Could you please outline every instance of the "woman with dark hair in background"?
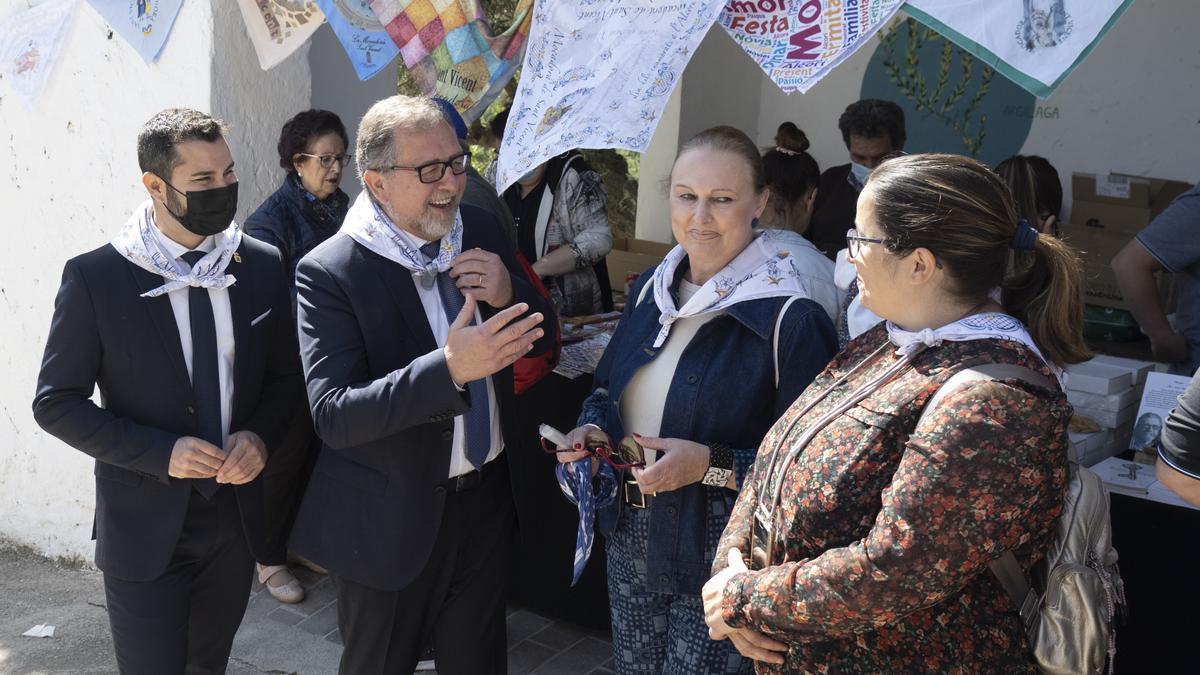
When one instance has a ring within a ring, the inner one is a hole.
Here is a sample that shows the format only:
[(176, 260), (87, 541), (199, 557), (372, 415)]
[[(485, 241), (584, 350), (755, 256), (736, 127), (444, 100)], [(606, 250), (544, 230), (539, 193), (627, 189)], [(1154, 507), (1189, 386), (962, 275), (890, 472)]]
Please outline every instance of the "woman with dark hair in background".
[[(1089, 358), (1082, 334), (1081, 274), (1077, 257), (1066, 245), (1022, 222), (1005, 183), (975, 159), (949, 155), (916, 155), (884, 161), (869, 177), (857, 205), (856, 226), (846, 236), (864, 304), (887, 321), (850, 342), (768, 432), (726, 527), (703, 600), (711, 636), (732, 638), (744, 654), (783, 666), (770, 672), (1036, 672), (1032, 651), (1019, 612), (988, 563), (1007, 554), (1025, 572), (1043, 557), (1054, 536), (1067, 482), (1068, 424), (1072, 410), (1058, 380), (1062, 367)], [(735, 636), (745, 630), (777, 640), (781, 649), (743, 648)], [(978, 377), (950, 379), (971, 368)], [(999, 301), (990, 296), (996, 287), (1004, 289)]]
[(996, 173), (1010, 186), (1019, 214), (1042, 233), (1060, 237), (1059, 223), (1063, 197), (1063, 191), (1058, 172), (1044, 157), (1033, 155), (1013, 155), (996, 166)]
[[(246, 233), (279, 249), (285, 266), (295, 314), (295, 268), (300, 259), (319, 244), (337, 232), (348, 210), (349, 198), (338, 186), (350, 157), (346, 153), (348, 138), (343, 124), (337, 115), (329, 111), (313, 109), (299, 113), (284, 124), (277, 147), (280, 167), (286, 171), (282, 184), (245, 222)], [(259, 581), (265, 584), (273, 597), (285, 603), (300, 603), (305, 597), (304, 588), (288, 568), (287, 540), (320, 443), (314, 432), (308, 405), (300, 407), (280, 446), (273, 448), (263, 473), (267, 539), (264, 556), (257, 566)], [(319, 568), (299, 558), (300, 563), (322, 572)]]
[(770, 193), (767, 206), (760, 220), (764, 227), (804, 234), (808, 227), (813, 211), (820, 174), (819, 165), (807, 151), (810, 145), (805, 133), (790, 121), (780, 125), (774, 139), (776, 145), (762, 155), (764, 171)]
[(815, 245), (803, 236), (808, 227), (813, 211), (820, 174), (818, 163), (807, 151), (809, 142), (805, 133), (789, 120), (778, 127), (773, 146), (762, 154), (763, 171), (769, 193), (767, 205), (757, 224), (758, 228), (774, 230), (774, 243), (796, 258), (798, 268), (804, 276), (805, 296), (819, 303), (833, 322), (837, 322), (839, 307), (839, 293), (833, 278), (834, 266)]

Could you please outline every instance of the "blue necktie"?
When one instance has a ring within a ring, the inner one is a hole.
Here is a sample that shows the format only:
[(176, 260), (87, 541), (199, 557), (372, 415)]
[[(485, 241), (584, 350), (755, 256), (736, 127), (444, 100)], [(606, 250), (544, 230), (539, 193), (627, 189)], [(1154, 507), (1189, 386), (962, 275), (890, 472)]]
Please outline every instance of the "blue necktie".
[[(188, 298), (192, 346), (192, 385), (196, 406), (198, 437), (220, 448), (224, 441), (216, 333), (214, 315), (207, 288), (190, 286)], [(197, 491), (207, 499), (211, 499), (219, 487), (214, 478), (194, 479), (193, 485)], [(181, 256), (189, 266), (194, 266), (206, 253), (199, 251), (191, 251)]]
[[(465, 447), (467, 460), (477, 469), (482, 468), (486, 461), (491, 449), (491, 435), (490, 408), (486, 378), (470, 382), (466, 385), (471, 401), (470, 407), (464, 416), (465, 428)], [(436, 276), (436, 285), (448, 323), (453, 324), (465, 303), (465, 298), (448, 272), (439, 272)], [(433, 241), (421, 247), (421, 251), (431, 262), (438, 257), (440, 241)], [(471, 325), (476, 322), (472, 318)]]

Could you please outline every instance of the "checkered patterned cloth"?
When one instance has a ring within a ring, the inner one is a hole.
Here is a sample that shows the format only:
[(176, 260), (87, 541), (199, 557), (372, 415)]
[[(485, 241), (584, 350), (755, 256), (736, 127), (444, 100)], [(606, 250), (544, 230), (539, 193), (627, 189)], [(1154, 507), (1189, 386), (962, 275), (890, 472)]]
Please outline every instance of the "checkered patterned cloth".
[(370, 5), (401, 53), (405, 66), (426, 95), (443, 97), (454, 104), (468, 124), (477, 119), (508, 81), (521, 61), (531, 25), (533, 0), (520, 0), (514, 12), (514, 24), (500, 34), (492, 36), (489, 23), (479, 0), (371, 0)]

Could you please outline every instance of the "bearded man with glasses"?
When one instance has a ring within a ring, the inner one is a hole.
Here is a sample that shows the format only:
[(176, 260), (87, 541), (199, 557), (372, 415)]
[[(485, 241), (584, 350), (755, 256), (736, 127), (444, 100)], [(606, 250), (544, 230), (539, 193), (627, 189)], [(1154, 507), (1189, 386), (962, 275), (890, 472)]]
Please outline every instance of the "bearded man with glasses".
[(510, 243), (493, 216), (461, 203), (468, 158), (438, 107), (427, 98), (394, 96), (374, 104), (363, 119), (357, 134), (356, 164), (364, 190), (350, 210), (340, 232), (305, 257), (297, 268), (298, 320), (302, 355), (315, 428), (323, 443), (290, 542), (300, 554), (329, 569), (338, 592), (338, 623), (344, 646), (340, 673), (412, 673), (425, 635), (432, 635), (439, 673), (504, 673), (506, 665), (505, 599), (510, 541), (521, 502), (509, 479), (511, 463), (519, 460), (512, 422), (512, 362), (552, 346), (554, 311), (522, 277)]

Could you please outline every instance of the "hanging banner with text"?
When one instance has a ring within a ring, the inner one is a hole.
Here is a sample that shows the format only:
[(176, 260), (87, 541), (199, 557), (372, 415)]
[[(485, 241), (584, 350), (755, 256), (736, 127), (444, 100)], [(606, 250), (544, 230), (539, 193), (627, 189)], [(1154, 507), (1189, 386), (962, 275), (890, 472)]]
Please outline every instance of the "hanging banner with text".
[(963, 49), (988, 64), (1026, 90), (1041, 98), (1048, 98), (1062, 81), (1088, 54), (1129, 6), (1133, 0), (1032, 0), (977, 3), (965, 3), (960, 0), (909, 0), (904, 9), (908, 14), (937, 31)]
[(324, 14), (313, 0), (237, 0), (249, 35), (258, 57), (261, 69), (269, 70), (289, 56), (309, 39), (325, 20)]
[(904, 0), (728, 0), (718, 21), (735, 40), (781, 90), (787, 93), (806, 92), (830, 71), (850, 56), (895, 15)]
[(622, 148), (644, 153), (669, 97), (685, 67), (722, 8), (724, 0), (685, 1), (651, 0), (539, 0), (535, 6), (531, 37), (514, 103), (507, 122), (498, 161), (497, 188), (503, 190), (528, 170), (557, 155), (574, 148)]
[(369, 79), (394, 60), (399, 51), (370, 7), (369, 0), (316, 0), (318, 4), (353, 65), (360, 81)]
[(89, 4), (97, 11), (108, 25), (138, 52), (144, 62), (149, 63), (156, 60), (171, 30), (182, 4), (182, 0), (88, 0)]
[(399, 49), (406, 68), (423, 93), (443, 98), (453, 103), (468, 125), (475, 121), (508, 83), (521, 61), (531, 25), (533, 0), (519, 0), (513, 12), (513, 23), (502, 34), (494, 35), (479, 0), (370, 0), (370, 5)]
[(77, 10), (77, 0), (61, 0), (57, 2), (49, 2), (19, 11), (4, 18), (0, 25), (0, 78), (7, 83), (26, 110), (33, 111), (50, 72), (53, 68), (62, 49), (62, 44)]

